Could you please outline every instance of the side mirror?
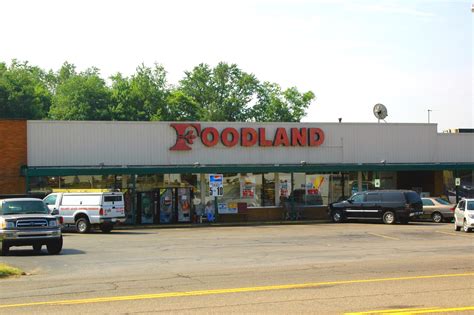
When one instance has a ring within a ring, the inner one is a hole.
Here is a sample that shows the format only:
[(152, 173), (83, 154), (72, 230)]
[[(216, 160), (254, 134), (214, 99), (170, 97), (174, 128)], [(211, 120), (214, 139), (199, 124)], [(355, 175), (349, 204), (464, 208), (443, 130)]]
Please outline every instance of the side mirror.
[(348, 202), (352, 204), (353, 202), (353, 200), (351, 199), (347, 199), (347, 203)]
[(54, 215), (59, 215), (59, 211), (56, 209), (55, 209), (51, 211), (51, 215), (56, 216)]

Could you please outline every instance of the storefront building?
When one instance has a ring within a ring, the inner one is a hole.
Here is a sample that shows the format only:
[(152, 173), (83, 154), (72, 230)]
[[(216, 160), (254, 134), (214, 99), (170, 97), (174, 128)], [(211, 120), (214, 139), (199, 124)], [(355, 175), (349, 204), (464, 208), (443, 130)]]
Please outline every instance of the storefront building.
[[(355, 191), (371, 189), (412, 189), (426, 195), (443, 196), (454, 201), (455, 197), (474, 197), (473, 179), (474, 171), (474, 133), (438, 133), (436, 124), (342, 123), (245, 123), (211, 122), (142, 122), (0, 121), (1, 147), (0, 163), (4, 166), (0, 174), (0, 194), (44, 194), (54, 191), (91, 191), (117, 189), (125, 192), (129, 224), (196, 222), (205, 212), (214, 212), (218, 221), (275, 221), (289, 219), (326, 219), (326, 208), (329, 203), (348, 197)], [(209, 186), (217, 187), (219, 183), (223, 183), (218, 193)], [(455, 185), (455, 178), (461, 178), (460, 186)], [(215, 198), (212, 193), (222, 195)]]

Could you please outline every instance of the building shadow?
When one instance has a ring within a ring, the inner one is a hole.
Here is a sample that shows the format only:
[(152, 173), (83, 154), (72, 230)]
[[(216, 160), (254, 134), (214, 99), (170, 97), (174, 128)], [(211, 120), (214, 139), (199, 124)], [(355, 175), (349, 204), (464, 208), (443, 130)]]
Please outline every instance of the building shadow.
[(12, 247), (9, 252), (8, 256), (17, 256), (21, 257), (30, 256), (60, 256), (79, 255), (86, 254), (86, 252), (80, 250), (67, 248), (63, 248), (59, 255), (50, 255), (47, 251), (44, 245), (40, 253), (31, 249), (24, 249)]

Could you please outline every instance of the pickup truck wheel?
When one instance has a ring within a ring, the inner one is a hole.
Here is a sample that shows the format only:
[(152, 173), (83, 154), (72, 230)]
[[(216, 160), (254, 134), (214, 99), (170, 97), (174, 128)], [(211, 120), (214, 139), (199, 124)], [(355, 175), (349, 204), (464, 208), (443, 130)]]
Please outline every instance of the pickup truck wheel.
[(111, 232), (113, 228), (113, 224), (102, 224), (101, 223), (100, 228), (103, 233), (109, 233)]
[(0, 255), (5, 256), (9, 254), (9, 252), (10, 246), (4, 241), (1, 246)]
[(63, 244), (63, 240), (62, 235), (58, 240), (52, 241), (51, 242), (47, 244), (47, 250), (49, 254), (56, 255), (60, 253), (62, 249)]
[(89, 232), (91, 226), (89, 221), (88, 219), (84, 217), (81, 217), (77, 219), (75, 223), (77, 231), (80, 233), (85, 233)]
[(391, 211), (386, 211), (383, 215), (383, 222), (386, 224), (394, 224), (396, 221), (395, 214)]
[(42, 244), (34, 244), (33, 246), (33, 250), (36, 252), (41, 252), (42, 246)]
[(343, 222), (343, 215), (341, 210), (333, 210), (331, 213), (331, 220), (335, 223), (339, 223)]
[(443, 222), (443, 218), (442, 214), (438, 212), (434, 212), (431, 217), (433, 222), (438, 223), (439, 223)]

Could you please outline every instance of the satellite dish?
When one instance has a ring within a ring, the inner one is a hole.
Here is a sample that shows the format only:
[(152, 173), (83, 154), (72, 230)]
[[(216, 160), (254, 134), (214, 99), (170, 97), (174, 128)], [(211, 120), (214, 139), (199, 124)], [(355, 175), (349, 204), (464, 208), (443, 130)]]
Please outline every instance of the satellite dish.
[(373, 109), (373, 112), (375, 116), (379, 121), (382, 120), (383, 120), (388, 116), (387, 109), (383, 104), (378, 103), (378, 104), (375, 105)]

